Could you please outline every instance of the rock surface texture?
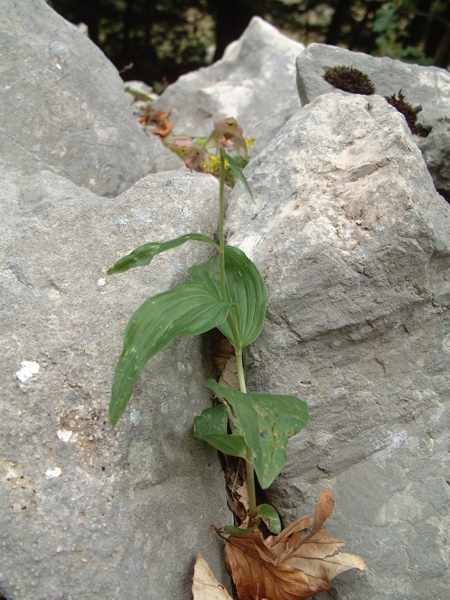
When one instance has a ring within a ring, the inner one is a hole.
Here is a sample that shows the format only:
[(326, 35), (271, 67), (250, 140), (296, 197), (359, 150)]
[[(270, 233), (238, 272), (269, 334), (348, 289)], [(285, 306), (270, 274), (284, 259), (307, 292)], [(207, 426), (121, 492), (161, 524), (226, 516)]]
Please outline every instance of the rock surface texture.
[(258, 152), (268, 143), (300, 106), (295, 84), (295, 59), (303, 49), (303, 45), (288, 38), (259, 17), (254, 17), (239, 40), (229, 45), (222, 59), (212, 65), (183, 76), (165, 90), (154, 106), (160, 110), (171, 109), (170, 118), (174, 125), (173, 133), (201, 136), (210, 134), (215, 119), (230, 116), (236, 118), (247, 136), (257, 136), (253, 153)]
[(333, 535), (346, 541), (345, 551), (361, 554), (368, 568), (364, 573), (353, 571), (334, 579), (334, 591), (322, 595), (328, 599), (413, 600), (446, 599), (450, 588), (449, 564), (450, 504), (450, 397), (450, 280), (450, 207), (436, 192), (424, 161), (402, 117), (379, 96), (324, 94), (300, 110), (245, 170), (257, 203), (249, 202), (240, 183), (231, 193), (227, 215), (229, 242), (244, 249), (263, 272), (269, 293), (269, 307), (263, 332), (246, 356), (249, 390), (298, 395), (310, 405), (310, 424), (290, 441), (286, 466), (268, 494), (288, 522), (304, 513), (312, 515), (319, 488), (332, 488), (337, 505), (326, 529)]
[(147, 136), (135, 122), (123, 90), (123, 83), (116, 69), (96, 46), (82, 33), (52, 10), (44, 0), (29, 0), (25, 2), (3, 0), (0, 15), (0, 136), (1, 140), (0, 167), (1, 171), (16, 170), (30, 175), (43, 169), (55, 172), (101, 195), (115, 196), (155, 169), (155, 157), (160, 151), (160, 141)]
[(212, 176), (173, 173), (150, 175), (113, 200), (101, 198), (53, 173), (45, 172), (16, 179), (9, 177), (1, 187), (2, 335), (1, 369), (2, 385), (0, 436), (0, 592), (9, 600), (104, 599), (189, 600), (194, 558), (200, 550), (219, 577), (224, 577), (221, 541), (210, 526), (230, 523), (223, 477), (215, 451), (192, 437), (193, 418), (210, 404), (210, 395), (202, 382), (213, 375), (202, 355), (205, 342), (199, 337), (186, 336), (176, 340), (146, 366), (136, 387), (134, 399), (113, 431), (107, 413), (114, 367), (120, 353), (123, 331), (129, 317), (147, 296), (159, 293), (188, 278), (186, 267), (209, 259), (209, 245), (195, 243), (155, 258), (151, 266), (108, 278), (104, 272), (120, 256), (145, 241), (171, 239), (189, 231), (201, 231), (212, 236), (216, 228), (218, 184)]
[(380, 58), (339, 48), (321, 44), (312, 44), (297, 58), (297, 83), (302, 105), (309, 103), (319, 95), (337, 90), (322, 77), (328, 68), (340, 66), (354, 67), (368, 75), (375, 87), (375, 93), (385, 97), (394, 95), (398, 98), (400, 90), (404, 95), (405, 101), (413, 107), (421, 106), (422, 110), (417, 114), (417, 120), (420, 125), (432, 128), (427, 138), (414, 135), (414, 140), (420, 148), (438, 190), (450, 201), (450, 100), (450, 73), (444, 69), (433, 67), (426, 67), (406, 63), (385, 57)]

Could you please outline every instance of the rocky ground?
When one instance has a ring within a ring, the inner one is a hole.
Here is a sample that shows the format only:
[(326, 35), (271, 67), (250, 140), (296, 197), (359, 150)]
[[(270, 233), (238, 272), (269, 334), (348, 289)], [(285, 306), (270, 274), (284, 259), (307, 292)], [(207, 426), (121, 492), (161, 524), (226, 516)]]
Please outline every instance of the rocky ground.
[[(267, 493), (287, 523), (313, 509), (319, 488), (332, 488), (337, 505), (327, 529), (346, 542), (346, 551), (361, 554), (368, 570), (345, 572), (321, 598), (332, 600), (445, 600), (448, 596), (450, 475), (449, 470), (450, 257), (449, 150), (450, 75), (447, 71), (371, 57), (317, 44), (304, 48), (256, 18), (239, 40), (231, 45), (220, 62), (180, 78), (158, 98), (151, 96), (151, 107), (170, 122), (173, 133), (205, 135), (216, 117), (234, 116), (256, 141), (246, 173), (256, 198), (253, 205), (239, 182), (229, 195), (226, 225), (229, 242), (243, 249), (259, 265), (270, 294), (264, 331), (245, 356), (250, 390), (299, 395), (310, 404), (310, 425), (290, 442), (286, 467)], [(192, 420), (211, 402), (203, 381), (214, 374), (207, 338), (181, 337), (146, 366), (124, 417), (114, 430), (106, 419), (111, 382), (127, 319), (145, 298), (187, 279), (187, 266), (205, 261), (211, 253), (195, 243), (155, 258), (153, 266), (108, 278), (105, 271), (122, 255), (148, 240), (164, 241), (193, 230), (214, 236), (219, 183), (210, 175), (191, 173), (141, 121), (152, 91), (131, 83), (126, 94), (118, 72), (91, 42), (41, 0), (20, 4), (7, 0), (0, 18), (4, 51), (0, 57), (0, 119), (2, 320), (0, 454), (0, 591), (8, 600), (121, 599), (189, 600), (194, 558), (199, 550), (225, 583), (221, 541), (209, 526), (230, 521), (221, 469), (214, 452), (192, 436)], [(351, 93), (324, 80), (327, 68), (356, 68), (370, 77), (375, 93)], [(427, 135), (412, 132), (403, 114), (385, 99), (401, 93)]]

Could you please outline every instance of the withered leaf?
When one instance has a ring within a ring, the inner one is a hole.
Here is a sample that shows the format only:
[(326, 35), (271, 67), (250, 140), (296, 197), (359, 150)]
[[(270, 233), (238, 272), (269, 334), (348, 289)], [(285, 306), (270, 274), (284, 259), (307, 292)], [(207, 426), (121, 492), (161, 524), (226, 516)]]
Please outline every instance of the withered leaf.
[(225, 477), (228, 499), (228, 506), (235, 516), (235, 525), (238, 526), (248, 517), (248, 512), (249, 506), (247, 485), (245, 481), (245, 464), (243, 459), (229, 456), (224, 456), (225, 470)]
[[(254, 532), (243, 537), (230, 536), (227, 541), (226, 548), (227, 566), (234, 580), (240, 600), (261, 600), (266, 597), (272, 600), (298, 600), (311, 597), (320, 592), (331, 588), (330, 582), (335, 576), (352, 568), (365, 569), (365, 565), (361, 557), (345, 553), (333, 554), (344, 542), (328, 535), (322, 526), (332, 512), (334, 504), (331, 490), (320, 490), (313, 523), (310, 518), (303, 516), (296, 520), (278, 535), (269, 537), (265, 541), (260, 532)], [(312, 525), (309, 535), (300, 535)]]
[(227, 338), (224, 337), (218, 341), (215, 345), (213, 353), (213, 358), (216, 366), (219, 379), (218, 380), (219, 385), (239, 390), (239, 383), (237, 374), (236, 357), (234, 348)]
[(150, 132), (161, 137), (163, 140), (172, 130), (173, 126), (172, 122), (168, 118), (170, 112), (169, 110), (160, 112), (148, 105), (144, 110), (144, 115), (139, 118), (139, 123), (147, 127)]
[(192, 590), (193, 594), (193, 600), (233, 600), (224, 586), (218, 582), (209, 566), (200, 553), (198, 554), (194, 569), (194, 573)]

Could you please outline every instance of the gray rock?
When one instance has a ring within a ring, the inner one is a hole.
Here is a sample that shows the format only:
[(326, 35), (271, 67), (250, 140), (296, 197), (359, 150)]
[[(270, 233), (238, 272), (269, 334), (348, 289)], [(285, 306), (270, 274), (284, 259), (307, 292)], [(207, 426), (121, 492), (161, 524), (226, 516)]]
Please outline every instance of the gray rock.
[(30, 0), (26, 2), (3, 0), (0, 21), (1, 54), (0, 59), (0, 168), (4, 173), (14, 169), (28, 175), (45, 169), (59, 174), (101, 195), (113, 196), (125, 190), (142, 177), (153, 171), (159, 144), (157, 139), (148, 137), (136, 123), (123, 90), (123, 83), (116, 69), (86, 36), (52, 10), (44, 0)]
[(222, 543), (210, 526), (230, 523), (223, 476), (215, 451), (192, 437), (193, 418), (210, 404), (210, 395), (202, 382), (214, 374), (204, 356), (207, 342), (199, 337), (185, 336), (175, 341), (145, 367), (130, 405), (114, 431), (109, 423), (107, 413), (114, 367), (121, 350), (123, 331), (129, 317), (145, 298), (188, 279), (187, 266), (209, 259), (210, 247), (195, 242), (155, 258), (151, 266), (108, 278), (104, 271), (120, 256), (145, 241), (170, 239), (192, 230), (212, 235), (216, 229), (218, 182), (209, 175), (171, 173), (148, 176), (114, 200), (101, 198), (57, 175), (45, 172), (16, 179), (7, 178), (1, 187), (2, 227), (0, 250), (2, 269), (1, 335), (2, 341), (1, 363), (2, 381), (0, 432), (0, 589), (9, 600), (94, 599), (189, 599), (193, 564), (197, 551), (207, 557), (218, 577), (224, 578)]
[(321, 44), (312, 44), (297, 58), (297, 84), (303, 106), (322, 94), (337, 90), (322, 78), (328, 67), (344, 66), (353, 67), (367, 74), (375, 86), (376, 93), (385, 97), (397, 95), (401, 89), (407, 102), (414, 107), (423, 106), (418, 115), (417, 121), (424, 127), (433, 127), (428, 137), (414, 136), (414, 140), (420, 148), (438, 190), (450, 201), (450, 163), (448, 159), (450, 151), (450, 72), (436, 67), (425, 67), (388, 58), (380, 58), (335, 47)]
[(449, 587), (450, 432), (450, 313), (450, 207), (435, 190), (424, 161), (401, 115), (380, 97), (333, 93), (322, 95), (299, 111), (245, 171), (257, 203), (250, 203), (240, 183), (231, 193), (227, 215), (228, 242), (243, 248), (262, 270), (270, 296), (265, 328), (246, 356), (248, 384), (250, 391), (295, 394), (309, 402), (310, 424), (289, 442), (287, 464), (268, 494), (287, 522), (303, 514), (312, 515), (319, 488), (333, 489), (337, 505), (327, 527), (331, 534), (346, 541), (345, 551), (362, 555), (368, 571), (346, 573), (337, 578), (334, 591), (323, 598), (386, 600), (447, 599)]
[(263, 148), (300, 106), (295, 85), (295, 58), (304, 49), (303, 45), (288, 38), (259, 17), (254, 17), (239, 40), (229, 45), (222, 59), (212, 65), (184, 75), (166, 89), (153, 106), (161, 110), (169, 108), (174, 126), (174, 133), (201, 136), (210, 134), (215, 118), (234, 116), (242, 127), (246, 136), (257, 135), (253, 155)]

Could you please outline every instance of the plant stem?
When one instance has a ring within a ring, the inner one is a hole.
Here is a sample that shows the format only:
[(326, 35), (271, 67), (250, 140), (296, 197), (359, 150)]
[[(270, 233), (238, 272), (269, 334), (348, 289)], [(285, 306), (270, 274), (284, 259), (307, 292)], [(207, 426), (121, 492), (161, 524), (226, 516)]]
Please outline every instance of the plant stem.
[(219, 243), (220, 271), (221, 293), (221, 298), (224, 303), (226, 300), (226, 291), (225, 268), (225, 252), (224, 229), (224, 222), (225, 202), (224, 198), (225, 178), (225, 159), (223, 147), (220, 147), (220, 176), (219, 199)]
[(235, 349), (236, 359), (237, 372), (240, 390), (241, 392), (246, 393), (247, 393), (246, 387), (244, 370), (243, 368), (242, 349), (238, 349), (240, 350)]
[[(247, 445), (246, 454), (246, 472), (249, 501), (249, 515), (251, 519), (256, 518), (256, 502), (255, 479), (254, 468), (252, 462), (251, 450)], [(236, 357), (236, 362), (239, 385), (241, 392), (246, 393), (246, 386), (242, 355), (242, 349), (235, 349)]]
[[(219, 248), (221, 295), (222, 301), (226, 301), (226, 285), (225, 262), (224, 218), (225, 206), (224, 196), (225, 182), (225, 150), (220, 146), (220, 176), (219, 199)], [(251, 450), (247, 445), (246, 452), (246, 470), (247, 484), (249, 499), (249, 517), (254, 520), (257, 514), (256, 507), (255, 476), (252, 461)], [(246, 394), (246, 387), (242, 356), (242, 348), (238, 349), (235, 347), (237, 369), (240, 391)], [(233, 333), (235, 343), (238, 343), (238, 333), (231, 314), (229, 314), (227, 319)]]

